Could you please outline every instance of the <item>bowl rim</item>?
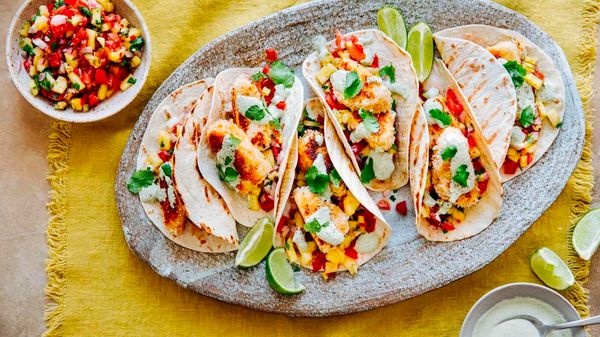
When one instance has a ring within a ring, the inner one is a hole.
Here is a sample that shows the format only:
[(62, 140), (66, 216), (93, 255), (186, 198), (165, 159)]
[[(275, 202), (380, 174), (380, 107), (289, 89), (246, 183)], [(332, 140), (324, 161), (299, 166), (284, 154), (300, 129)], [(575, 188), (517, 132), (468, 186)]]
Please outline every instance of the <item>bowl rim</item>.
[[(110, 102), (106, 102), (107, 108), (98, 113), (92, 109), (87, 112), (80, 112), (68, 114), (63, 113), (63, 111), (54, 109), (51, 105), (49, 106), (42, 105), (42, 101), (46, 98), (36, 97), (24, 92), (18, 82), (17, 69), (14, 68), (11, 60), (13, 45), (16, 41), (15, 37), (16, 27), (21, 21), (21, 17), (28, 6), (36, 0), (24, 0), (15, 13), (7, 29), (5, 48), (5, 54), (8, 71), (10, 75), (11, 81), (22, 97), (26, 99), (28, 103), (42, 113), (55, 119), (68, 122), (81, 123), (95, 122), (105, 119), (114, 115), (126, 108), (138, 95), (144, 86), (150, 70), (152, 61), (152, 46), (151, 35), (143, 17), (140, 12), (130, 0), (117, 0), (122, 4), (130, 8), (133, 14), (136, 18), (145, 40), (144, 51), (144, 57), (146, 64), (145, 69), (141, 72), (136, 84), (139, 83), (130, 97), (117, 103), (113, 100)], [(117, 97), (124, 92), (119, 92), (111, 97)], [(108, 107), (111, 102), (112, 106)]]
[[(499, 286), (489, 291), (478, 299), (472, 306), (463, 321), (460, 331), (459, 337), (472, 337), (472, 330), (467, 330), (467, 323), (470, 323), (474, 319), (475, 313), (479, 306), (483, 304), (491, 296), (498, 293), (505, 292), (509, 289), (514, 288), (533, 288), (546, 294), (546, 298), (552, 297), (561, 303), (561, 307), (553, 307), (565, 316), (565, 312), (570, 311), (579, 319), (581, 319), (579, 313), (571, 303), (562, 295), (558, 292), (548, 287), (539, 284), (527, 282), (516, 282), (514, 283), (510, 283)], [(530, 297), (536, 298), (545, 302), (550, 305), (552, 305), (542, 298), (532, 295)], [(518, 297), (516, 296), (503, 296), (503, 300)], [(573, 334), (574, 337), (578, 337), (578, 335)], [(470, 334), (466, 335), (468, 331)], [(484, 313), (482, 312), (480, 316)]]

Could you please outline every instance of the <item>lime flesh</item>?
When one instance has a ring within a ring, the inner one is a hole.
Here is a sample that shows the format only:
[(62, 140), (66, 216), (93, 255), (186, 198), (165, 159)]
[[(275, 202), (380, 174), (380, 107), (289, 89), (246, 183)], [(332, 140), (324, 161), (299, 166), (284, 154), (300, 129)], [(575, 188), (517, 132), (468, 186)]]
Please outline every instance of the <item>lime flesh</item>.
[(573, 247), (581, 258), (589, 261), (600, 245), (600, 209), (594, 209), (584, 215), (578, 222), (574, 230), (572, 238)]
[(379, 29), (387, 35), (394, 41), (402, 48), (406, 49), (407, 34), (404, 20), (400, 12), (394, 8), (390, 7), (382, 7), (378, 12), (377, 18)]
[(261, 262), (268, 253), (272, 247), (272, 240), (274, 229), (273, 221), (269, 218), (262, 218), (251, 229), (241, 243), (235, 259), (235, 264), (236, 266), (245, 268), (254, 266)]
[(421, 82), (425, 81), (430, 74), (432, 66), (434, 53), (432, 33), (430, 27), (424, 23), (418, 23), (409, 30), (407, 42), (407, 52), (411, 55), (418, 79)]
[(276, 248), (268, 256), (266, 260), (266, 270), (267, 280), (272, 289), (281, 294), (288, 295), (298, 294), (305, 290), (304, 286), (295, 280), (294, 272), (291, 266), (288, 262), (283, 248)]
[(537, 276), (548, 286), (557, 290), (564, 290), (572, 286), (575, 282), (574, 276), (569, 268), (557, 254), (549, 248), (543, 247), (538, 250), (531, 256), (530, 263), (531, 267)]

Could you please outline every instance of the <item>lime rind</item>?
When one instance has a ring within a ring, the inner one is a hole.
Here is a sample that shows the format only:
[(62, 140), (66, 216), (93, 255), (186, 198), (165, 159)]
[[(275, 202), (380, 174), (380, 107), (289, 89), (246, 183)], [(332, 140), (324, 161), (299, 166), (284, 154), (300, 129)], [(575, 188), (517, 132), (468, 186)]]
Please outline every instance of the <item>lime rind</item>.
[(273, 221), (269, 218), (262, 218), (251, 229), (241, 243), (235, 259), (235, 265), (239, 267), (248, 268), (256, 265), (262, 261), (272, 248), (272, 238), (274, 230)]
[(549, 248), (543, 247), (538, 250), (531, 256), (530, 263), (532, 269), (537, 276), (548, 286), (557, 290), (566, 290), (576, 282), (571, 271), (561, 258), (553, 251)]
[(392, 7), (382, 7), (378, 12), (377, 17), (378, 25), (379, 29), (387, 35), (402, 48), (406, 49), (407, 33), (405, 23), (402, 14), (396, 9)]
[(267, 280), (272, 289), (281, 294), (286, 295), (292, 295), (300, 293), (304, 291), (305, 287), (295, 279), (293, 268), (288, 262), (283, 248), (278, 248), (271, 251), (266, 260), (266, 268)]
[(572, 235), (572, 243), (575, 250), (582, 259), (589, 261), (600, 245), (600, 209), (595, 209), (590, 211), (580, 218), (576, 225)]

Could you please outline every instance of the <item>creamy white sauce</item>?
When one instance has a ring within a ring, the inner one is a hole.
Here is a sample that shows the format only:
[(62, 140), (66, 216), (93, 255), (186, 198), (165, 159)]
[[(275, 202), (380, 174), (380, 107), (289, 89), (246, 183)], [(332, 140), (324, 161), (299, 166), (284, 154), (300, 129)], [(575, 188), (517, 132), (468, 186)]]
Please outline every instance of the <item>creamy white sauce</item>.
[(391, 93), (399, 95), (405, 98), (407, 98), (408, 94), (408, 88), (398, 81), (393, 82), (392, 84), (388, 79), (384, 79), (386, 80), (383, 80), (383, 84), (388, 88)]
[(556, 84), (558, 83), (544, 81), (541, 89), (536, 91), (535, 94), (538, 99), (545, 103), (550, 102), (552, 102), (558, 99), (560, 90), (560, 86)]
[(513, 126), (511, 132), (510, 144), (514, 147), (519, 150), (525, 147), (524, 143), (526, 138), (526, 135), (519, 126)]
[(466, 138), (459, 129), (452, 127), (448, 127), (441, 134), (438, 139), (434, 149), (434, 160), (439, 161), (436, 165), (443, 165), (443, 160), (440, 155), (448, 146), (455, 146), (457, 150), (456, 155), (451, 159), (451, 174), (453, 178), (461, 165), (466, 165), (468, 174), (467, 182), (467, 186), (464, 187), (453, 180), (450, 182), (450, 202), (454, 203), (460, 196), (467, 193), (473, 189), (475, 181), (475, 175), (473, 166), (469, 152), (469, 146)]
[(319, 59), (324, 59), (329, 53), (326, 46), (327, 42), (325, 38), (323, 36), (319, 35), (313, 38), (312, 42), (312, 46), (314, 50), (318, 53)]
[(327, 171), (323, 155), (320, 152), (315, 159), (312, 165), (316, 167), (319, 174), (323, 174), (327, 175)]
[(379, 235), (374, 230), (373, 232), (360, 235), (355, 244), (355, 249), (357, 253), (362, 254), (367, 254), (371, 253), (377, 249), (379, 245), (379, 239), (380, 241)]
[[(235, 169), (233, 165), (235, 158), (235, 154), (237, 146), (232, 143), (230, 134), (229, 136), (225, 137), (222, 144), (221, 148), (217, 154), (216, 159), (218, 165), (220, 165), (222, 170), (224, 170), (228, 167)], [(240, 179), (238, 174), (238, 177), (234, 181), (225, 183), (236, 190), (238, 184), (240, 183)], [(231, 158), (230, 162), (226, 165), (227, 158)]]
[(368, 83), (383, 83), (383, 81), (381, 77), (377, 76), (371, 76), (366, 79), (367, 84)]
[(322, 134), (321, 133), (317, 133), (315, 136), (315, 143), (316, 141), (317, 145), (322, 146), (324, 141), (324, 138)]
[(367, 46), (364, 46), (363, 51), (364, 49), (365, 57), (365, 58), (359, 62), (364, 66), (369, 66), (373, 63), (374, 57), (375, 54), (373, 50)]
[(307, 223), (315, 220), (322, 225), (321, 229), (316, 234), (320, 239), (332, 245), (338, 245), (343, 242), (344, 236), (331, 221), (330, 214), (330, 209), (326, 206), (321, 207), (310, 216), (306, 220)]
[(346, 77), (348, 73), (348, 71), (344, 70), (337, 70), (336, 72), (331, 75), (330, 80), (332, 84), (334, 90), (338, 92), (343, 93), (345, 89), (346, 83)]
[(440, 102), (439, 102), (434, 98), (430, 98), (425, 101), (423, 105), (428, 124), (430, 125), (432, 124), (436, 124), (441, 127), (444, 127), (444, 124), (440, 121), (436, 119), (435, 119), (431, 116), (430, 111), (433, 110), (437, 109), (443, 111), (443, 107)]
[(350, 133), (350, 139), (353, 143), (357, 143), (359, 142), (373, 133), (367, 129), (364, 122), (360, 122), (362, 123), (359, 123), (356, 129)]
[[(527, 297), (517, 297), (512, 299), (504, 300), (496, 304), (480, 317), (475, 326), (472, 337), (539, 337), (538, 332), (530, 322), (521, 319), (517, 320), (512, 320), (499, 324), (502, 320), (519, 315), (529, 315), (537, 318), (546, 324), (553, 324), (565, 322), (564, 316), (553, 307), (546, 303), (538, 299)], [(572, 332), (568, 330), (550, 332), (547, 337), (572, 337)]]
[(313, 110), (310, 105), (307, 105), (306, 108), (306, 113), (308, 118), (314, 121), (316, 121), (319, 115), (318, 111)]
[(439, 91), (436, 87), (432, 87), (427, 90), (427, 91), (423, 93), (423, 96), (427, 99), (435, 98), (435, 97), (439, 96)]
[(423, 200), (424, 204), (429, 207), (432, 207), (437, 204), (436, 200), (428, 193), (430, 192), (425, 192)]
[[(251, 96), (238, 95), (236, 98), (236, 105), (239, 111), (245, 116), (250, 107), (255, 106), (259, 107), (264, 108), (263, 102), (258, 98)], [(262, 125), (266, 124), (271, 120), (271, 116), (266, 112), (265, 115), (262, 119), (257, 121), (251, 120), (252, 123), (257, 123)]]
[(371, 151), (367, 157), (372, 158), (373, 162), (373, 168), (376, 178), (380, 180), (385, 180), (389, 178), (395, 170), (395, 166), (393, 160), (393, 155), (387, 152), (383, 152)]
[(167, 195), (165, 191), (160, 188), (157, 184), (152, 184), (152, 185), (142, 188), (139, 193), (140, 199), (144, 202), (153, 202), (151, 201), (157, 200), (160, 202), (164, 201), (167, 199)]
[(524, 82), (520, 88), (516, 89), (517, 103), (517, 118), (520, 118), (521, 111), (528, 107), (532, 108), (534, 112), (536, 112), (535, 99), (532, 87), (528, 83)]
[(292, 243), (293, 241), (301, 252), (307, 250), (308, 246), (308, 245), (305, 239), (304, 234), (300, 229), (296, 229), (292, 239)]

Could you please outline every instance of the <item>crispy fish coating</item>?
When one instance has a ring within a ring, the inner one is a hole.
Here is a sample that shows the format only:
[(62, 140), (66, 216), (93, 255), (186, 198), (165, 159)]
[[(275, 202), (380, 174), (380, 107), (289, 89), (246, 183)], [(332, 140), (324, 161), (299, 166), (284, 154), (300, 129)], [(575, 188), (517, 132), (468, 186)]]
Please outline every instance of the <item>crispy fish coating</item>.
[(512, 40), (510, 41), (502, 41), (493, 46), (487, 48), (489, 52), (493, 55), (498, 58), (502, 58), (508, 61), (515, 60), (520, 62), (520, 53), (521, 49), (519, 44), (517, 40)]
[(244, 116), (238, 108), (236, 104), (236, 99), (237, 95), (255, 97), (260, 99), (262, 97), (257, 87), (253, 83), (250, 77), (246, 75), (240, 75), (234, 82), (231, 90), (233, 115), (236, 123), (243, 131), (247, 133), (250, 138), (252, 143), (262, 151), (266, 150), (271, 147), (272, 129), (268, 124), (262, 125), (251, 121)]
[(370, 111), (374, 114), (389, 112), (392, 106), (392, 96), (390, 90), (380, 81), (369, 80), (369, 78), (374, 76), (367, 68), (352, 60), (344, 59), (339, 68), (348, 71), (356, 71), (360, 78), (363, 84), (363, 86), (359, 94), (349, 99), (344, 98), (344, 93), (334, 90), (334, 94), (338, 101), (346, 106), (353, 111), (357, 111), (361, 108)]
[[(396, 112), (389, 111), (376, 115), (379, 125), (379, 129), (377, 133), (372, 133), (364, 138), (370, 147), (375, 150), (380, 150), (384, 152), (388, 151), (392, 147), (396, 140), (395, 132), (395, 126)], [(362, 120), (358, 114), (349, 114), (347, 121), (347, 126), (350, 131), (355, 130), (362, 121)]]
[(308, 218), (322, 207), (326, 207), (330, 209), (331, 224), (336, 226), (339, 231), (344, 234), (347, 234), (349, 230), (349, 222), (348, 215), (337, 206), (330, 202), (324, 200), (319, 196), (311, 192), (308, 187), (299, 187), (294, 190), (293, 195), (294, 200), (304, 220)]
[(235, 124), (228, 120), (219, 120), (208, 127), (207, 132), (208, 141), (211, 151), (215, 155), (220, 151), (225, 136), (232, 135), (241, 140), (240, 144), (236, 148), (233, 165), (240, 176), (240, 182), (237, 188), (241, 194), (246, 194), (259, 188), (269, 173), (273, 170), (273, 166), (266, 158), (257, 147), (252, 144), (247, 134)]
[(302, 137), (299, 138), (298, 145), (298, 165), (301, 171), (305, 171), (312, 166), (314, 161), (319, 153), (323, 155), (324, 159), (328, 158), (327, 150), (325, 146), (323, 134), (321, 132), (314, 130), (307, 130)]

